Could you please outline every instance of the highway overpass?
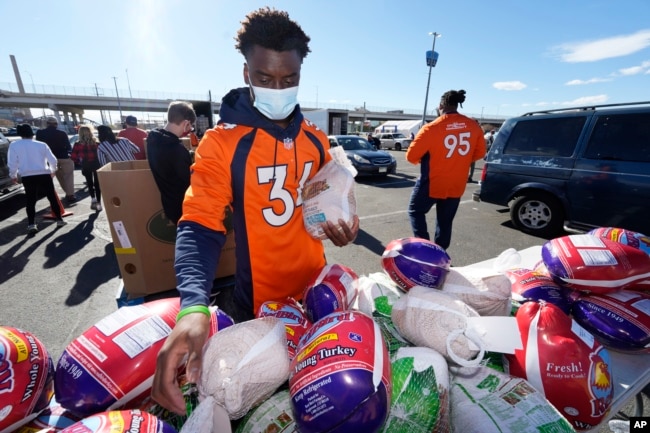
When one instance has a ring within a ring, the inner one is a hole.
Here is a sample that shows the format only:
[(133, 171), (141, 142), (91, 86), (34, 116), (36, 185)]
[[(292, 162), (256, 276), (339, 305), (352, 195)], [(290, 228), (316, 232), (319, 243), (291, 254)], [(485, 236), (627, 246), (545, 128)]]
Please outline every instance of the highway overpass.
[[(208, 101), (210, 97), (209, 93), (204, 97), (193, 95), (186, 95), (178, 97), (167, 95), (142, 96), (140, 91), (133, 97), (131, 91), (127, 93), (128, 97), (120, 96), (124, 93), (107, 94), (106, 90), (95, 88), (95, 94), (91, 93), (93, 89), (64, 88), (64, 94), (60, 94), (60, 87), (52, 87), (53, 93), (37, 93), (34, 85), (34, 92), (3, 90), (0, 84), (0, 107), (16, 108), (45, 109), (52, 110), (61, 122), (70, 125), (82, 122), (85, 111), (106, 111), (119, 112), (122, 117), (135, 112), (156, 112), (165, 113), (170, 102), (177, 99), (196, 101)], [(417, 120), (422, 118), (422, 113), (414, 110), (387, 110), (359, 107), (347, 107), (339, 105), (322, 106), (324, 104), (311, 104), (302, 102), (303, 111), (307, 112), (318, 109), (325, 109), (335, 118), (341, 119), (343, 131), (348, 130), (348, 124), (361, 124), (365, 122), (382, 122), (390, 120)], [(483, 124), (501, 125), (507, 117), (491, 116), (479, 116), (465, 113)], [(213, 114), (218, 114), (221, 104), (217, 102), (211, 102)], [(432, 113), (426, 117), (428, 122), (436, 117)]]

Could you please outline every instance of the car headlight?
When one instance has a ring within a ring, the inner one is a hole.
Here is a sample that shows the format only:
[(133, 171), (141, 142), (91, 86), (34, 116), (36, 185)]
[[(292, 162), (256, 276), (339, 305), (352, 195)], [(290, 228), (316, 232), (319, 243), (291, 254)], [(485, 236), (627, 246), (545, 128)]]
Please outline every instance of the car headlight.
[(370, 164), (370, 162), (368, 159), (364, 158), (357, 154), (356, 154), (353, 156), (354, 160), (355, 160), (360, 163)]
[(391, 163), (397, 162), (396, 161), (395, 157), (391, 154), (389, 154), (390, 156)]

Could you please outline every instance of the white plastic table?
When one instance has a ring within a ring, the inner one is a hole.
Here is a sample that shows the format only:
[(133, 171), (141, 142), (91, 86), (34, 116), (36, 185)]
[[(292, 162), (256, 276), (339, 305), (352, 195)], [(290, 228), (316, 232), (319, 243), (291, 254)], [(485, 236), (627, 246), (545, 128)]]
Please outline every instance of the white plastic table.
[[(632, 399), (646, 386), (650, 383), (650, 355), (642, 354), (631, 354), (619, 352), (609, 349), (612, 365), (614, 392), (614, 397), (608, 418), (603, 420), (600, 424), (586, 432), (596, 432), (607, 423), (610, 418), (623, 409), (626, 404)], [(533, 246), (517, 252), (520, 258), (520, 267), (531, 269), (541, 260), (541, 246)], [(495, 258), (480, 262), (470, 265), (470, 267), (493, 268), (497, 259)]]

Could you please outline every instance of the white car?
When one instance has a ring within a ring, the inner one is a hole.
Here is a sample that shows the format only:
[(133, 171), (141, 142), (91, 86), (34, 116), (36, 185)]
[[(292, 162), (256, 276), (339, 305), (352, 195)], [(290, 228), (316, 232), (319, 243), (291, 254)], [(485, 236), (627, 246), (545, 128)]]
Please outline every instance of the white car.
[(8, 128), (0, 126), (0, 133), (4, 134), (8, 134), (9, 130)]
[(391, 148), (397, 150), (406, 150), (410, 144), (412, 140), (401, 133), (397, 132), (390, 133), (379, 133), (375, 136), (380, 140), (381, 144), (381, 149), (386, 148)]

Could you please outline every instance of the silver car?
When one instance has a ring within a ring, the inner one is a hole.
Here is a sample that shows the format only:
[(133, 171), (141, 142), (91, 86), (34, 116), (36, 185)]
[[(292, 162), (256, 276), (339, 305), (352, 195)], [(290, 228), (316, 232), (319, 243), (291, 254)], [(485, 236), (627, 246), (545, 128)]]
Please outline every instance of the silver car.
[(0, 202), (24, 192), (22, 184), (14, 184), (9, 174), (9, 169), (7, 164), (8, 160), (8, 152), (10, 141), (0, 132)]

